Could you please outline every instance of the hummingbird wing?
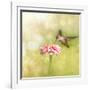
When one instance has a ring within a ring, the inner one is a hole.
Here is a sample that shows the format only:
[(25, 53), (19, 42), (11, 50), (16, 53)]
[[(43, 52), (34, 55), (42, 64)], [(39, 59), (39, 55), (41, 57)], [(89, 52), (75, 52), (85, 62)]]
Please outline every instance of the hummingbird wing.
[(68, 40), (78, 38), (78, 36), (67, 36), (67, 39), (70, 39)]

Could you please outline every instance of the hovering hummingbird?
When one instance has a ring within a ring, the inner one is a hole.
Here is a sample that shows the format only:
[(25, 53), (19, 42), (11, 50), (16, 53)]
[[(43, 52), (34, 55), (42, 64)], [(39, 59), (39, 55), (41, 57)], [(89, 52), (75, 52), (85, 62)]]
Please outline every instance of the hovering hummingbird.
[(68, 48), (70, 47), (68, 43), (69, 40), (77, 38), (79, 36), (66, 36), (62, 35), (62, 31), (60, 30), (59, 30), (57, 35), (56, 36), (56, 41), (60, 41), (62, 44)]

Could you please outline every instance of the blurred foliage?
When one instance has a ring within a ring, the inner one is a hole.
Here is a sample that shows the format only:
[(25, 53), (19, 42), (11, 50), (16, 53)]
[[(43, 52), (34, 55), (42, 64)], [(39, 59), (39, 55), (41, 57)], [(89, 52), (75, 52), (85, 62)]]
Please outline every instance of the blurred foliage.
[(55, 76), (75, 75), (79, 75), (79, 66), (80, 68), (79, 59), (79, 37), (76, 39), (72, 39), (74, 40), (69, 41), (70, 48), (68, 48), (64, 46), (59, 42), (56, 43), (62, 48), (62, 50), (61, 54), (57, 55), (53, 55), (53, 59), (51, 64), (51, 71), (50, 75), (48, 75), (48, 71), (49, 57), (48, 55), (41, 55), (40, 52), (40, 47), (44, 44), (50, 44), (54, 42), (55, 40), (56, 35), (59, 29), (61, 29), (63, 33), (63, 35), (68, 36), (79, 36), (79, 15), (69, 14), (61, 14), (43, 13), (38, 13), (24, 12), (22, 17), (23, 21), (22, 25), (23, 33), (23, 46), (22, 50), (23, 54), (22, 59), (23, 57), (22, 64), (22, 71), (23, 77), (32, 77)]

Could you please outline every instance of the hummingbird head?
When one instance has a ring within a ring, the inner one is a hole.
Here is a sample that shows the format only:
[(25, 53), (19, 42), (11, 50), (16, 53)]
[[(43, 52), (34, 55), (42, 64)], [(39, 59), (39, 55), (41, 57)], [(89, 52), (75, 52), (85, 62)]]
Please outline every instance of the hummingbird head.
[(62, 36), (62, 30), (60, 29), (58, 33), (58, 34)]
[(62, 33), (61, 29), (60, 29), (57, 34), (56, 37), (57, 40), (61, 35), (62, 37)]

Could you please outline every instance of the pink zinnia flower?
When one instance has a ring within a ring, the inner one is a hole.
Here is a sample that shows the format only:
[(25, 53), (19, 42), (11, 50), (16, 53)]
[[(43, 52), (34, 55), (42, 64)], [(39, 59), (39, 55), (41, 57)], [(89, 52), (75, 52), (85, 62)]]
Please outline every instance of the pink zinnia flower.
[(58, 46), (60, 45), (52, 44), (50, 45), (43, 45), (40, 49), (41, 54), (49, 54), (49, 63), (48, 72), (49, 76), (51, 72), (51, 68), (52, 58), (53, 54), (57, 54), (56, 55), (60, 53), (61, 53), (61, 47)]
[(47, 53), (51, 55), (53, 54), (57, 54), (61, 53), (61, 49), (58, 45), (54, 44), (50, 44), (52, 45), (45, 45), (40, 48), (41, 54), (46, 54)]

